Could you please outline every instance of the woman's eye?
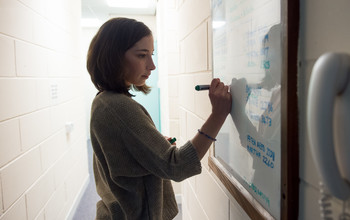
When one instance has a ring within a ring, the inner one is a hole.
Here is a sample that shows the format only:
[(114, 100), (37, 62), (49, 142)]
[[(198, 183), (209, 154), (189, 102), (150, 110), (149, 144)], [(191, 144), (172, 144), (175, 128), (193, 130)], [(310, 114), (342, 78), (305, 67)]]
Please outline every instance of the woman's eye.
[(138, 57), (141, 58), (145, 58), (146, 56), (146, 54), (139, 54)]

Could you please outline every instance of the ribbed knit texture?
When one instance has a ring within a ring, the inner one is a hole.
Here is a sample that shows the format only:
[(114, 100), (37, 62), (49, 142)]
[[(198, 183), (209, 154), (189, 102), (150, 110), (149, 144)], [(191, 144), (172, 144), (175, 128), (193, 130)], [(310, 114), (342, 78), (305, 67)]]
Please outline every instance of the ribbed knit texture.
[(94, 172), (97, 191), (102, 200), (97, 203), (97, 219), (136, 220), (142, 219), (153, 220), (164, 220), (173, 219), (178, 212), (173, 190), (170, 180), (181, 181), (201, 172), (201, 165), (197, 153), (190, 141), (180, 148), (171, 145), (156, 128), (151, 118), (145, 109), (130, 97), (122, 94), (107, 92), (103, 92), (95, 97), (92, 105), (90, 131), (94, 154)]

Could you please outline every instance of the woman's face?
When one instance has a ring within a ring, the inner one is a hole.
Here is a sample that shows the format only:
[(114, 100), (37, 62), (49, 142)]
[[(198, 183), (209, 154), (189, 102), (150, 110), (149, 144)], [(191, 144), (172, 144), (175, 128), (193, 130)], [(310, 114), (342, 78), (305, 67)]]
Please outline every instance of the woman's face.
[(151, 35), (149, 36), (143, 37), (140, 41), (136, 42), (133, 47), (126, 51), (125, 56), (125, 81), (128, 86), (133, 85), (137, 86), (141, 86), (145, 84), (146, 80), (148, 79), (150, 75), (152, 70), (156, 68), (152, 60), (152, 56), (154, 49), (153, 37)]

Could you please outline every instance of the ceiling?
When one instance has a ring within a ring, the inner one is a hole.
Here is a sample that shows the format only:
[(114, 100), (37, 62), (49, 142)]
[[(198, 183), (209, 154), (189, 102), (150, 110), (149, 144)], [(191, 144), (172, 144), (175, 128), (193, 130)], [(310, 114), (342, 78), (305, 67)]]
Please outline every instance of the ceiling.
[[(155, 15), (156, 11), (156, 4), (157, 0), (149, 0), (149, 7), (144, 9), (136, 8), (123, 8), (109, 7), (106, 0), (82, 0), (82, 19), (97, 19), (100, 21), (104, 21), (110, 18), (111, 16), (116, 15)], [(133, 0), (128, 0), (131, 1)]]

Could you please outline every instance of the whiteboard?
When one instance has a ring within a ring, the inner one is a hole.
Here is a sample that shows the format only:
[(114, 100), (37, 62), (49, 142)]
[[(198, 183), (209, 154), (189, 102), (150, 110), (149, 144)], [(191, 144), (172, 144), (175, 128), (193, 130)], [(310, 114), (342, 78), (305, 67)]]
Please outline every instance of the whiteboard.
[(281, 0), (212, 0), (213, 76), (219, 78), (230, 86), (233, 103), (231, 114), (226, 120), (218, 136), (214, 152), (215, 157), (235, 179), (239, 181), (250, 194), (275, 218), (280, 219), (281, 199), (281, 100), (282, 53), (281, 30)]

